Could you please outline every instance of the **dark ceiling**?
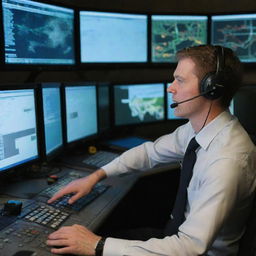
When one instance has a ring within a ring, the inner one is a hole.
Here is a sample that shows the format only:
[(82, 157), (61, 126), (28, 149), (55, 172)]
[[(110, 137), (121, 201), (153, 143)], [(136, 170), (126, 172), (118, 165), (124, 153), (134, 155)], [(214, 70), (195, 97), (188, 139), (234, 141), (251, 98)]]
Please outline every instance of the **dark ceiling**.
[(256, 11), (256, 0), (191, 0), (130, 0), (72, 0), (74, 1), (66, 0), (52, 0), (52, 2), (61, 3), (71, 6), (94, 9), (107, 10), (122, 10), (144, 12), (172, 12), (176, 13), (183, 12), (190, 13), (197, 12), (204, 13), (219, 12), (223, 13), (232, 12), (244, 12), (248, 11), (251, 12)]

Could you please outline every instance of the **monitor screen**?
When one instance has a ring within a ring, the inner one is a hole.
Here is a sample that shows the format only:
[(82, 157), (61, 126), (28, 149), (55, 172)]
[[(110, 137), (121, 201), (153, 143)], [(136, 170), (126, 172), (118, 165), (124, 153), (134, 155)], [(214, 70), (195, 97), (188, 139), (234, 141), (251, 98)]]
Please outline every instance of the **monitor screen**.
[(164, 83), (151, 83), (149, 84), (140, 84), (118, 85), (114, 85), (114, 103), (115, 121), (115, 125), (120, 125), (135, 124), (149, 122), (154, 122), (164, 120)]
[(256, 41), (254, 40), (255, 34), (256, 18), (256, 14), (240, 14), (238, 15), (215, 15), (211, 17), (211, 43), (215, 45), (221, 45), (233, 49), (236, 54), (242, 62), (256, 62)]
[(0, 171), (2, 171), (32, 160), (38, 158), (38, 150), (36, 121), (35, 100), (34, 89), (21, 89), (19, 90), (0, 90), (0, 118), (1, 122), (0, 127)]
[(96, 85), (88, 85), (86, 86), (66, 86), (65, 89), (66, 114), (67, 143), (72, 142), (95, 134), (98, 132), (97, 121), (97, 113), (96, 90)]
[(207, 16), (179, 15), (152, 15), (151, 18), (152, 25), (151, 38), (152, 62), (169, 62), (173, 63), (176, 62), (176, 52), (184, 48), (197, 45), (206, 44), (207, 42), (207, 24), (208, 20)]
[(36, 64), (55, 65), (53, 64), (71, 65), (75, 63), (74, 42), (74, 10), (58, 6), (27, 0), (2, 0), (3, 13), (4, 33), (5, 57), (5, 62), (8, 64)]
[(61, 112), (60, 88), (57, 84), (56, 86), (53, 84), (49, 85), (49, 84), (45, 85), (43, 84), (42, 92), (43, 98), (43, 103), (44, 131), (45, 145), (46, 155), (48, 155), (63, 145), (62, 123)]
[(133, 14), (86, 11), (80, 11), (80, 34), (81, 56), (81, 63), (114, 63), (137, 62), (147, 62), (147, 15)]

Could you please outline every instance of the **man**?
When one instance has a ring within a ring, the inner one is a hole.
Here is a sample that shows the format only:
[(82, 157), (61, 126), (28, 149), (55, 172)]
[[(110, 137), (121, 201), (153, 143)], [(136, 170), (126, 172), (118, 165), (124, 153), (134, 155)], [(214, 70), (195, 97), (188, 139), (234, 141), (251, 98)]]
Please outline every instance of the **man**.
[(64, 195), (72, 192), (76, 194), (70, 200), (70, 204), (89, 192), (95, 184), (103, 178), (135, 170), (146, 170), (160, 163), (165, 163), (182, 160), (190, 140), (194, 137), (199, 146), (196, 150), (197, 159), (194, 165), (193, 174), (187, 189), (186, 205), (183, 222), (178, 226), (176, 233), (165, 236), (166, 232), (161, 239), (153, 237), (146, 241), (138, 241), (113, 238), (109, 237), (105, 240), (91, 232), (85, 227), (78, 225), (63, 228), (49, 235), (47, 243), (50, 246), (59, 246), (63, 248), (53, 248), (52, 253), (71, 253), (81, 255), (95, 255), (95, 248), (98, 255), (108, 256), (127, 255), (134, 256), (159, 255), (182, 256), (206, 255), (213, 256), (232, 256), (237, 254), (239, 241), (243, 233), (256, 185), (255, 179), (256, 155), (255, 148), (249, 137), (236, 118), (229, 113), (228, 107), (233, 96), (241, 83), (241, 65), (238, 59), (229, 48), (206, 45), (184, 49), (177, 53), (178, 64), (174, 73), (174, 80), (168, 89), (173, 98), (176, 116), (188, 118), (189, 122), (168, 135), (163, 136), (154, 142), (148, 142), (124, 153), (118, 158), (87, 177), (75, 181), (71, 183), (55, 195), (49, 202), (51, 202)]

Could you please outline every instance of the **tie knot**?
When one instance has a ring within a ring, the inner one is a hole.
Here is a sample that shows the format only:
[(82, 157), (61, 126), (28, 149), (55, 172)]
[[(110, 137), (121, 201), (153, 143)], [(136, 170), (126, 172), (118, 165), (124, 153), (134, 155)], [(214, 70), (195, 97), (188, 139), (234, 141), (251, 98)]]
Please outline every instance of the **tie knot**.
[(186, 150), (186, 152), (191, 151), (195, 151), (199, 146), (199, 145), (196, 140), (194, 136), (190, 141)]

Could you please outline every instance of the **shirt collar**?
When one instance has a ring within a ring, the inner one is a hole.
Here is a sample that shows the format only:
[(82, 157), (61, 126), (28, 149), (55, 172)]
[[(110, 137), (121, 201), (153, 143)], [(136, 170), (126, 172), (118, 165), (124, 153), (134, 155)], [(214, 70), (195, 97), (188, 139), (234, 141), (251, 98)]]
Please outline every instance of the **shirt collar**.
[(227, 124), (227, 123), (233, 119), (233, 117), (230, 113), (229, 111), (224, 111), (220, 114), (208, 124), (196, 135), (196, 139), (199, 145), (200, 145), (205, 151), (211, 142), (215, 137)]

